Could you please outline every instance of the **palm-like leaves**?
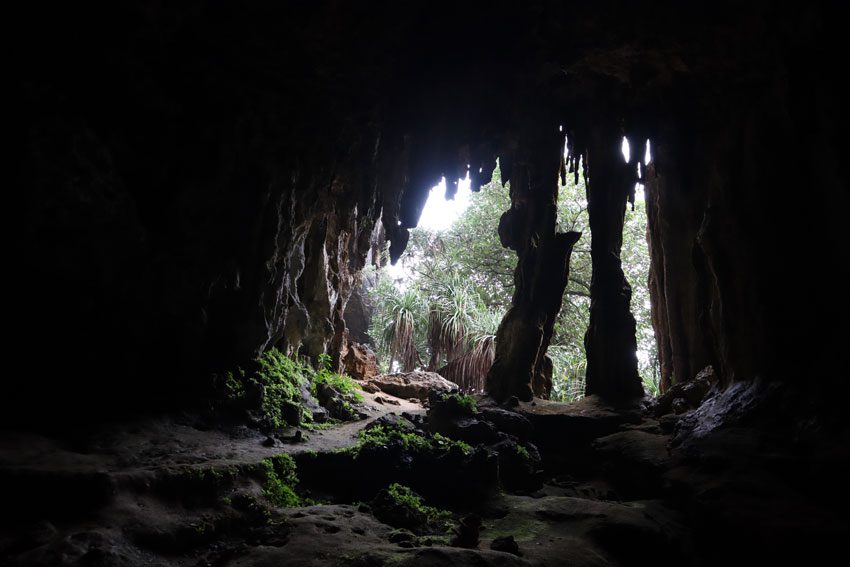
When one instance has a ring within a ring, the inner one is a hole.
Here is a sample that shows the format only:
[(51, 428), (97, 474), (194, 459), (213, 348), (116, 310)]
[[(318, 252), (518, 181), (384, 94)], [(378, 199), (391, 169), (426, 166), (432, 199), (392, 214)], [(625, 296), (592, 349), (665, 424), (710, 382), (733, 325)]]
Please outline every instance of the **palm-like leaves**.
[(463, 354), (449, 361), (439, 372), (443, 376), (459, 385), (463, 391), (472, 392), (478, 392), (484, 390), (486, 376), (492, 366), (495, 354), (495, 336), (502, 317), (501, 313), (495, 310), (479, 309), (471, 313), (468, 330), (464, 343), (465, 348)]
[(435, 369), (443, 356), (447, 362), (457, 358), (465, 351), (465, 343), (472, 319), (480, 308), (480, 301), (470, 286), (455, 276), (451, 276), (446, 282), (437, 282), (431, 291), (433, 299), (429, 310), (428, 345), (431, 352), (431, 359), (429, 363), (429, 369)]
[(553, 360), (553, 364), (556, 374), (553, 378), (553, 389), (551, 393), (551, 399), (566, 402), (576, 402), (585, 396), (585, 383), (586, 361), (582, 351), (578, 346), (550, 345), (547, 353)]
[(386, 312), (388, 316), (383, 329), (382, 337), (384, 344), (388, 349), (391, 367), (393, 361), (397, 361), (403, 372), (413, 371), (421, 361), (416, 344), (415, 336), (418, 314), (421, 308), (418, 294), (411, 288), (402, 293), (390, 295), (387, 299)]

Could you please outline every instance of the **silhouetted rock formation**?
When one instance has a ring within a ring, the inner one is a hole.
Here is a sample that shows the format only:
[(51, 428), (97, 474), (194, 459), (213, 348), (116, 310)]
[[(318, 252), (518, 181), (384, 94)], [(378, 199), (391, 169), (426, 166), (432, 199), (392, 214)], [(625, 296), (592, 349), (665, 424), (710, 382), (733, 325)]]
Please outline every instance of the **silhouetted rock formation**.
[[(490, 179), (498, 157), (513, 197), (499, 234), (518, 254), (516, 298), (504, 322), (490, 389), (497, 398), (548, 393), (546, 352), (574, 235), (556, 235), (554, 214), (555, 176), (588, 167), (594, 268), (592, 319), (587, 337), (589, 390), (614, 399), (639, 396), (628, 286), (617, 259), (622, 212), (639, 169), (648, 186), (654, 317), (666, 388), (713, 364), (721, 387), (758, 376), (794, 385), (825, 407), (848, 392), (834, 365), (840, 334), (818, 331), (848, 318), (843, 281), (837, 274), (847, 257), (840, 233), (849, 198), (841, 168), (846, 92), (836, 77), (844, 50), (840, 8), (827, 2), (771, 8), (719, 3), (490, 3), (485, 10), (467, 3), (442, 11), (437, 3), (382, 4), (260, 1), (244, 7), (225, 3), (169, 6), (135, 0), (42, 8), (29, 3), (12, 14), (22, 51), (10, 75), (16, 167), (11, 195), (10, 323), (16, 360), (61, 360), (61, 370), (10, 375), (2, 403), (4, 419), (61, 423), (70, 416), (101, 417), (197, 406), (210, 391), (210, 374), (235, 367), (271, 346), (309, 357), (328, 351), (338, 359), (347, 339), (344, 316), (357, 273), (387, 239), (393, 260), (401, 254), (433, 183), (469, 175), (474, 190)], [(788, 275), (788, 262), (806, 259), (815, 291), (805, 293)], [(636, 155), (630, 167), (618, 162), (617, 142), (625, 134)], [(652, 164), (638, 157), (645, 139), (652, 140)]]

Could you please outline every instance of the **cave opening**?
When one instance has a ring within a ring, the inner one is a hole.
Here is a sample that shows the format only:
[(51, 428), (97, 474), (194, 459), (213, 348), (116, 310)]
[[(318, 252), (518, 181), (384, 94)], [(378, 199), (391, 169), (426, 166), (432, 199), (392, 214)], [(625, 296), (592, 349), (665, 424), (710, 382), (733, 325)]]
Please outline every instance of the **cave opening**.
[[(841, 555), (850, 527), (840, 494), (850, 474), (845, 338), (833, 329), (850, 318), (844, 280), (835, 272), (845, 261), (847, 86), (837, 71), (846, 63), (846, 15), (836, 2), (774, 3), (494, 0), (490, 3), (285, 1), (175, 3), (96, 0), (92, 3), (18, 3), (10, 7), (11, 178), (8, 192), (7, 349), (0, 400), (0, 565), (378, 565), (605, 565), (828, 564)], [(441, 179), (440, 193), (471, 204), (461, 212), (431, 212), (425, 203)], [(791, 272), (805, 258), (811, 292)], [(395, 264), (404, 270), (403, 286), (385, 278)]]
[[(397, 264), (386, 266), (387, 276), (394, 284), (373, 282), (371, 304), (378, 313), (370, 313), (372, 328), (367, 343), (378, 352), (379, 365), (391, 371), (414, 370), (399, 363), (400, 356), (419, 361), (418, 369), (435, 371), (459, 385), (465, 393), (484, 392), (484, 380), (492, 362), (495, 333), (502, 314), (507, 310), (513, 290), (514, 255), (503, 249), (496, 235), (499, 215), (510, 207), (510, 181), (502, 182), (498, 163), (492, 181), (471, 193), (469, 176), (458, 180), (456, 190), (449, 193), (444, 179), (431, 189), (408, 246)], [(552, 390), (544, 396), (558, 401), (576, 401), (584, 397), (586, 360), (582, 341), (588, 325), (590, 294), (590, 246), (577, 246), (571, 258), (571, 269), (555, 333), (546, 355), (552, 359)], [(645, 142), (643, 160), (636, 160), (635, 198), (630, 208), (626, 208), (623, 229), (623, 264), (633, 292), (632, 312), (636, 319), (638, 369), (646, 392), (659, 395), (658, 359), (651, 319), (651, 297), (648, 290), (649, 270), (646, 212), (640, 168), (650, 162), (649, 139)], [(559, 178), (557, 202), (557, 229), (584, 232), (586, 243), (591, 237), (588, 222), (585, 179), (570, 175)], [(408, 292), (407, 308), (425, 311), (414, 315), (414, 340), (407, 345), (424, 351), (412, 356), (398, 352), (399, 345), (394, 343), (392, 310), (398, 308), (402, 293)], [(625, 163), (631, 162), (629, 142), (624, 136), (621, 147)], [(454, 333), (444, 327), (457, 323)], [(564, 160), (569, 159), (566, 142)]]

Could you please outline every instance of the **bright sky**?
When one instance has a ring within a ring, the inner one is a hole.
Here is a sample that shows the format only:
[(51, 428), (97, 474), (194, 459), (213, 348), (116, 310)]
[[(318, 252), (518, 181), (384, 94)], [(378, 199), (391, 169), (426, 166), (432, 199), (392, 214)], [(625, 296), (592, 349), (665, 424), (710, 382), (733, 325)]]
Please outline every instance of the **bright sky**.
[[(444, 177), (438, 185), (432, 187), (417, 226), (429, 231), (441, 231), (449, 229), (470, 204), (471, 198), (470, 179), (468, 178), (458, 180), (458, 190), (453, 200), (445, 200), (446, 181)], [(388, 265), (386, 269), (393, 279), (402, 281), (397, 283), (403, 287), (404, 283), (411, 275), (409, 271), (410, 267), (404, 265), (406, 259), (404, 255), (396, 265)]]
[(418, 226), (431, 231), (447, 230), (454, 223), (469, 205), (471, 193), (469, 176), (463, 179), (458, 180), (458, 190), (453, 200), (445, 200), (446, 182), (445, 178), (430, 190), (429, 196), (422, 213)]
[[(444, 177), (440, 183), (431, 189), (418, 224), (418, 227), (431, 231), (440, 231), (449, 229), (470, 204), (471, 198), (470, 181), (468, 175), (467, 178), (458, 180), (458, 190), (453, 200), (445, 200), (446, 181)], [(389, 272), (395, 278), (401, 278), (405, 276), (401, 260), (396, 266), (389, 266)], [(621, 149), (625, 160), (629, 161), (630, 148), (627, 140), (624, 136)], [(650, 145), (648, 139), (645, 148), (644, 164), (651, 161)], [(643, 191), (637, 190), (636, 195), (637, 200), (643, 200)]]
[[(418, 226), (431, 231), (447, 230), (454, 223), (470, 204), (471, 193), (469, 176), (465, 179), (459, 180), (457, 194), (453, 200), (445, 200), (446, 183), (445, 178), (437, 185), (431, 189), (429, 196), (422, 213)], [(621, 149), (625, 160), (629, 161), (630, 148), (627, 140), (624, 136)], [(651, 158), (649, 141), (647, 139), (644, 159), (644, 163), (649, 163)], [(641, 200), (643, 199), (642, 191), (637, 191), (636, 197)]]

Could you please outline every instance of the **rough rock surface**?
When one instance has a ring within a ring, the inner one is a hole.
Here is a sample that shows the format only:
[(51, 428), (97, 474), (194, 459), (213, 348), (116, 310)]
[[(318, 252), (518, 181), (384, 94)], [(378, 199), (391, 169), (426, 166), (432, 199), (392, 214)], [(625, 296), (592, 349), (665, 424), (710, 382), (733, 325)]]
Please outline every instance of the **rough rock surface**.
[[(673, 412), (676, 400), (681, 400), (678, 405), (690, 409), (694, 409), (698, 407), (713, 386), (717, 384), (717, 376), (712, 367), (708, 366), (699, 372), (692, 380), (680, 382), (667, 389), (656, 401), (654, 411), (657, 417)], [(677, 414), (682, 412), (676, 410)]]
[(605, 474), (618, 488), (621, 495), (629, 499), (650, 498), (658, 495), (662, 484), (661, 477), (670, 462), (669, 444), (670, 436), (634, 429), (616, 433), (597, 439), (593, 444), (594, 449), (600, 456)]
[[(412, 434), (424, 421), (407, 407), (406, 417), (384, 413), (377, 421), (347, 424), (309, 434), (302, 443), (281, 447), (295, 457), (300, 477), (299, 489), (330, 503), (290, 508), (273, 507), (264, 499), (264, 478), (256, 464), (282, 450), (264, 446), (258, 432), (242, 428), (223, 431), (171, 421), (138, 422), (120, 429), (112, 426), (62, 438), (0, 434), (0, 493), (5, 507), (0, 523), (0, 562), (4, 565), (149, 565), (183, 567), (199, 565), (374, 565), (495, 566), (571, 564), (581, 566), (718, 564), (722, 562), (828, 562), (850, 534), (843, 503), (831, 490), (848, 476), (848, 436), (813, 436), (822, 423), (795, 430), (779, 418), (769, 427), (753, 428), (750, 424), (773, 414), (757, 403), (734, 404), (734, 397), (711, 397), (706, 403), (724, 406), (726, 419), (707, 423), (701, 409), (683, 416), (679, 434), (696, 431), (667, 456), (668, 435), (660, 434), (658, 421), (637, 419), (631, 410), (618, 417), (616, 410), (596, 399), (577, 405), (535, 402), (519, 408), (533, 425), (532, 442), (549, 436), (572, 441), (567, 463), (544, 457), (545, 484), (530, 491), (521, 486), (489, 485), (475, 500), (464, 499), (509, 463), (500, 458), (517, 445), (493, 446), (499, 453), (498, 469), (483, 450), (432, 461), (422, 454), (413, 459), (400, 441), (372, 449), (355, 470), (347, 449), (355, 445), (359, 429), (396, 424)], [(426, 504), (449, 508), (457, 525), (453, 533), (417, 535), (396, 530), (378, 520), (384, 514), (362, 503), (400, 479), (425, 497)], [(774, 386), (766, 404), (785, 404), (788, 400)], [(361, 480), (357, 483), (339, 483), (339, 469)], [(543, 415), (554, 432), (537, 430)], [(367, 395), (373, 413), (387, 412)], [(487, 401), (481, 400), (477, 419), (488, 409)], [(754, 392), (738, 392), (740, 398), (758, 398)]]
[(354, 342), (349, 342), (346, 353), (343, 358), (343, 371), (354, 379), (362, 381), (366, 381), (378, 375), (379, 372), (376, 355), (373, 350), (366, 345)]
[(418, 371), (406, 373), (394, 373), (375, 376), (368, 383), (377, 387), (382, 391), (396, 397), (405, 399), (414, 398), (424, 401), (428, 400), (430, 393), (449, 393), (458, 391), (458, 386), (454, 383), (447, 380), (435, 372)]

